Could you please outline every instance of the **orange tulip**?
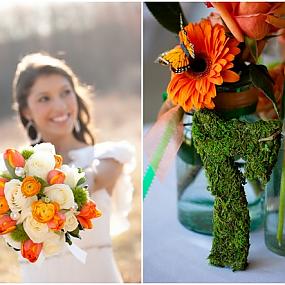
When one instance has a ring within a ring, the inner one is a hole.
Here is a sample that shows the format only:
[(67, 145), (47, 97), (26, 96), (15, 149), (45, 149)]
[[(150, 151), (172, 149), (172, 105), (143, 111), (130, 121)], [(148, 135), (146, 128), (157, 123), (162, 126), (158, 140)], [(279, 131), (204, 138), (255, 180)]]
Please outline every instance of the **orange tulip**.
[(91, 229), (93, 225), (92, 224), (91, 219), (100, 217), (102, 215), (101, 211), (96, 208), (96, 204), (91, 200), (89, 200), (82, 208), (80, 212), (76, 217), (77, 217), (77, 219), (83, 228)]
[(21, 188), (22, 193), (27, 197), (33, 196), (39, 193), (41, 189), (42, 186), (40, 182), (32, 176), (29, 176), (25, 177), (22, 183)]
[(66, 218), (65, 214), (58, 212), (56, 212), (54, 216), (47, 224), (50, 229), (58, 231), (62, 229), (64, 226), (64, 225)]
[(21, 253), (23, 257), (27, 259), (31, 262), (33, 263), (36, 262), (40, 254), (43, 247), (43, 243), (35, 243), (31, 240), (27, 240), (23, 242), (21, 248)]
[(1, 177), (0, 178), (0, 196), (4, 196), (4, 189), (5, 183), (9, 181), (8, 179)]
[(25, 159), (24, 158), (17, 150), (13, 149), (7, 149), (4, 153), (4, 158), (7, 163), (13, 168), (20, 167), (24, 167), (25, 163)]
[(5, 214), (9, 209), (9, 207), (6, 199), (5, 196), (0, 196), (0, 215)]
[(54, 155), (55, 161), (55, 168), (60, 168), (62, 166), (63, 160), (62, 156), (60, 155), (56, 155), (58, 154)]
[(57, 184), (63, 184), (65, 179), (65, 175), (62, 171), (56, 169), (49, 171), (49, 172), (47, 176), (47, 180), (50, 185)]
[(0, 235), (2, 235), (8, 233), (12, 231), (16, 228), (16, 221), (11, 219), (12, 218), (8, 215), (4, 215), (0, 217)]
[(35, 220), (41, 223), (46, 223), (50, 221), (54, 217), (55, 213), (59, 210), (59, 206), (58, 204), (54, 202), (52, 203), (46, 203), (42, 201), (38, 200), (40, 201), (33, 202), (32, 207), (32, 215)]
[(217, 9), (226, 25), (238, 41), (243, 42), (244, 40), (244, 35), (257, 40), (261, 40), (262, 39), (269, 34), (276, 31), (280, 28), (285, 28), (285, 20), (283, 17), (285, 14), (285, 3), (279, 2), (212, 2), (212, 5)]

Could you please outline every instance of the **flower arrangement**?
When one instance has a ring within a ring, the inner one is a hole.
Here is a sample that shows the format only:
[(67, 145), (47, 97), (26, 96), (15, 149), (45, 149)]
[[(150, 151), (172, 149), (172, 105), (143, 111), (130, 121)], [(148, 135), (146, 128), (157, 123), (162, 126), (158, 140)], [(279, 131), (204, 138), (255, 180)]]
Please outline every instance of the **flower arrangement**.
[[(187, 149), (189, 156), (202, 162), (207, 174), (209, 189), (215, 198), (213, 221), (213, 243), (209, 261), (213, 266), (230, 267), (234, 270), (244, 270), (247, 266), (247, 259), (249, 248), (249, 217), (246, 198), (244, 191), (245, 177), (258, 180), (265, 187), (277, 159), (281, 138), (282, 123), (284, 116), (284, 62), (270, 67), (262, 64), (262, 53), (268, 42), (275, 37), (282, 37), (285, 26), (285, 4), (280, 2), (251, 3), (247, 2), (206, 2), (205, 8), (215, 8), (215, 12), (210, 13), (208, 17), (197, 23), (187, 23), (179, 3), (155, 3), (149, 2), (145, 4), (156, 19), (167, 29), (178, 34), (179, 44), (173, 48), (163, 53), (157, 58), (156, 62), (169, 67), (172, 72), (160, 118), (146, 137), (145, 146), (149, 141), (157, 145), (149, 152), (150, 160), (144, 178), (144, 197), (146, 196), (153, 180), (161, 167), (166, 168), (165, 164), (170, 163), (170, 158), (166, 161), (164, 157), (170, 157), (170, 153), (178, 150), (183, 141), (183, 135), (177, 131), (183, 124), (182, 119), (185, 113), (194, 117), (191, 123), (192, 137)], [(254, 122), (246, 120), (245, 116), (256, 111), (260, 118), (267, 119)], [(246, 161), (244, 176), (234, 162), (240, 158)]]
[(71, 246), (72, 242), (71, 237), (80, 238), (79, 234), (81, 230), (92, 228), (92, 219), (100, 217), (102, 213), (96, 208), (96, 204), (89, 197), (87, 187), (83, 185), (86, 181), (85, 174), (81, 169), (62, 164), (63, 160), (61, 156), (55, 153), (54, 145), (48, 143), (43, 143), (24, 149), (20, 152), (14, 149), (8, 149), (3, 153), (3, 158), (6, 168), (0, 175), (0, 233), (3, 237), (9, 246), (21, 252), (21, 255), (31, 263), (36, 262), (41, 253), (43, 257), (48, 257), (59, 253), (67, 243)]

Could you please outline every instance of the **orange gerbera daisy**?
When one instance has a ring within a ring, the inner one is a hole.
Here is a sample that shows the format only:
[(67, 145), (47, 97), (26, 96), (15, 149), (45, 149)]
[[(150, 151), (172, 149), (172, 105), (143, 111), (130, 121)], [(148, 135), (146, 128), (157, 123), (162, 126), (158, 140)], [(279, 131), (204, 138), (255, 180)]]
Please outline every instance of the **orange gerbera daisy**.
[(204, 108), (213, 109), (215, 105), (212, 100), (216, 95), (216, 90), (215, 85), (220, 85), (224, 82), (235, 82), (239, 80), (239, 75), (229, 69), (233, 67), (233, 63), (234, 57), (241, 51), (237, 46), (239, 42), (235, 39), (231, 39), (226, 36), (224, 27), (222, 25), (218, 24), (212, 27), (209, 20), (203, 20), (199, 23), (195, 24), (189, 23), (184, 29), (186, 30), (188, 39), (194, 46), (195, 58), (190, 60), (190, 68), (185, 72), (178, 74), (173, 74), (167, 89), (169, 97), (175, 105), (177, 104), (181, 106), (186, 112), (190, 111), (193, 107), (198, 110)]

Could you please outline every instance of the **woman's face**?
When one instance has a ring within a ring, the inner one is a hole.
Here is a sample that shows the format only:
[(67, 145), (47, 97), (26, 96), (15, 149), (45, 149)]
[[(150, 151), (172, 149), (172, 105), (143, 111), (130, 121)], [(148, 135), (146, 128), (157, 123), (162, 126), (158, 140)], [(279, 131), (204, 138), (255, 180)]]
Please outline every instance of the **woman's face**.
[(74, 128), (74, 124), (77, 118), (78, 112), (78, 106), (75, 93), (69, 81), (64, 76), (57, 74), (52, 74), (50, 75), (42, 75), (37, 78), (29, 93), (27, 100), (27, 108), (23, 111), (24, 115), (27, 119), (32, 120), (36, 128), (44, 138), (50, 140), (59, 138), (67, 135), (71, 135)]

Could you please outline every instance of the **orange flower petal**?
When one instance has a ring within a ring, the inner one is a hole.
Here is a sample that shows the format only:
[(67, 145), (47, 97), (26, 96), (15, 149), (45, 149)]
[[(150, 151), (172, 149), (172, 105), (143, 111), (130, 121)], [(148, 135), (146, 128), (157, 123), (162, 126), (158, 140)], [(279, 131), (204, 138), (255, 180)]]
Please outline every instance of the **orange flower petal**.
[(221, 74), (225, 82), (237, 82), (240, 78), (240, 76), (236, 73), (230, 70), (226, 70), (221, 73), (223, 74)]
[(227, 6), (223, 3), (216, 2), (212, 2), (212, 6), (213, 5), (215, 9), (217, 9), (221, 16), (223, 20), (227, 26), (234, 36), (239, 42), (243, 42), (244, 40), (244, 38), (241, 30), (237, 24), (233, 19), (228, 10), (227, 11)]
[(270, 24), (274, 26), (274, 27), (281, 28), (285, 28), (285, 19), (277, 17), (271, 15), (267, 15), (267, 17), (265, 21)]

